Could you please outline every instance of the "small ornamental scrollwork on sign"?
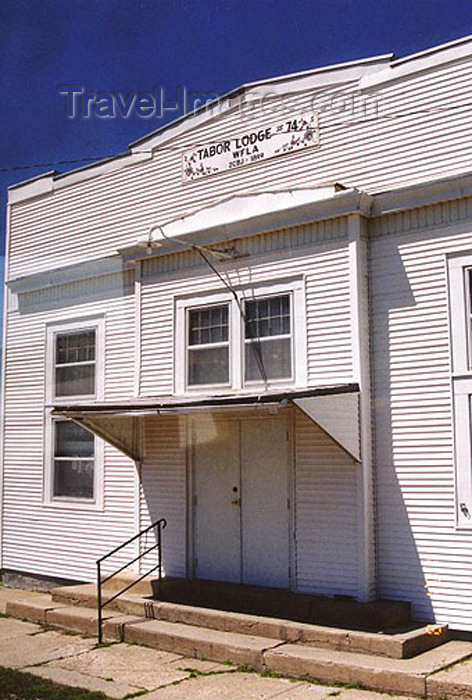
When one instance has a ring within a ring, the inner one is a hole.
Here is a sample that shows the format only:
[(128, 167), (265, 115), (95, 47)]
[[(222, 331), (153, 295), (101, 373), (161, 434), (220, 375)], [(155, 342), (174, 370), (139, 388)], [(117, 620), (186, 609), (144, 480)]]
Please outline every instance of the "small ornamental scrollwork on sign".
[(313, 145), (317, 135), (313, 122), (313, 118), (309, 121), (303, 117), (298, 120), (293, 120), (290, 122), (293, 132), (290, 140), (288, 143), (284, 143), (280, 148), (275, 150), (276, 155), (284, 153), (288, 153), (307, 146)]
[(296, 116), (274, 124), (247, 132), (234, 137), (196, 146), (184, 152), (182, 158), (182, 176), (184, 182), (192, 181), (200, 178), (287, 154), (310, 147), (319, 146), (320, 141), (318, 119), (318, 113)]

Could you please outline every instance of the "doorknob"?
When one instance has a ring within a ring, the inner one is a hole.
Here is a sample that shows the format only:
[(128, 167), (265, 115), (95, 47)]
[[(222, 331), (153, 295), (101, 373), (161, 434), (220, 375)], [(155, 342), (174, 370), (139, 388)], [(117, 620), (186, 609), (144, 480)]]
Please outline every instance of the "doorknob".
[(240, 499), (234, 499), (230, 502), (234, 505), (240, 505)]

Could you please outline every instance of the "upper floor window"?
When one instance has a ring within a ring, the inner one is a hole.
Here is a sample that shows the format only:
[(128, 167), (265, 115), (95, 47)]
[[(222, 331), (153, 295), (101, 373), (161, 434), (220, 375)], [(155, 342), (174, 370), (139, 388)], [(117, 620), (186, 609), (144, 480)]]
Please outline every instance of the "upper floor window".
[(55, 334), (55, 360), (54, 383), (56, 397), (90, 395), (95, 395), (96, 334), (95, 328), (78, 331), (62, 332)]
[(229, 304), (191, 309), (188, 312), (188, 385), (225, 384), (229, 382)]
[(176, 318), (176, 389), (177, 393), (204, 388), (238, 389), (248, 386), (264, 384), (286, 384), (303, 386), (306, 382), (306, 348), (304, 314), (304, 288), (301, 280), (252, 289), (238, 290), (237, 294), (238, 300), (227, 293), (177, 301)]
[(69, 402), (70, 398), (87, 399), (93, 398), (98, 399), (102, 398), (103, 390), (104, 356), (104, 317), (95, 317), (88, 319), (52, 324), (47, 329), (47, 381), (46, 402), (51, 403), (64, 401)]
[(245, 301), (245, 381), (255, 381), (263, 379), (262, 373), (265, 373), (266, 379), (292, 379), (292, 349), (291, 294), (286, 294)]

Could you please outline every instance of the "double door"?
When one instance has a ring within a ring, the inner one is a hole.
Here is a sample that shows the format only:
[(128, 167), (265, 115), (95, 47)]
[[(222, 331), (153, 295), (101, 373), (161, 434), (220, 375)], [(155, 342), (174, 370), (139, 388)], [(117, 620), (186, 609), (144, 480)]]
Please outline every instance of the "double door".
[(219, 419), (209, 416), (198, 420), (192, 426), (193, 459), (192, 490), (192, 511), (193, 535), (192, 568), (194, 578), (289, 588), (289, 535), (290, 525), (289, 476), (289, 437), (287, 421), (284, 416), (272, 416), (243, 419)]

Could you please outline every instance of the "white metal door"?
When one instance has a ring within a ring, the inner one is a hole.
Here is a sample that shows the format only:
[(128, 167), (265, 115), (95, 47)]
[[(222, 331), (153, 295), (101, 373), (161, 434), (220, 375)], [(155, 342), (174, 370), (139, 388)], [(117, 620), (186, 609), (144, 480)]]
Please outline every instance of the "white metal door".
[(289, 533), (288, 478), (289, 445), (287, 435), (287, 424), (284, 416), (259, 419), (200, 421), (194, 427), (193, 466), (194, 574), (196, 578), (281, 587), (289, 587)]
[(258, 421), (243, 421), (241, 431), (242, 497), (242, 575), (244, 583), (280, 587), (289, 587), (289, 527), (288, 474), (288, 437), (285, 417), (273, 417)]
[(194, 558), (193, 569), (195, 578), (234, 582), (241, 582), (240, 492), (240, 469), (239, 434), (240, 427), (238, 421), (214, 421), (210, 418), (195, 423), (193, 440), (194, 488), (193, 502), (194, 510)]

